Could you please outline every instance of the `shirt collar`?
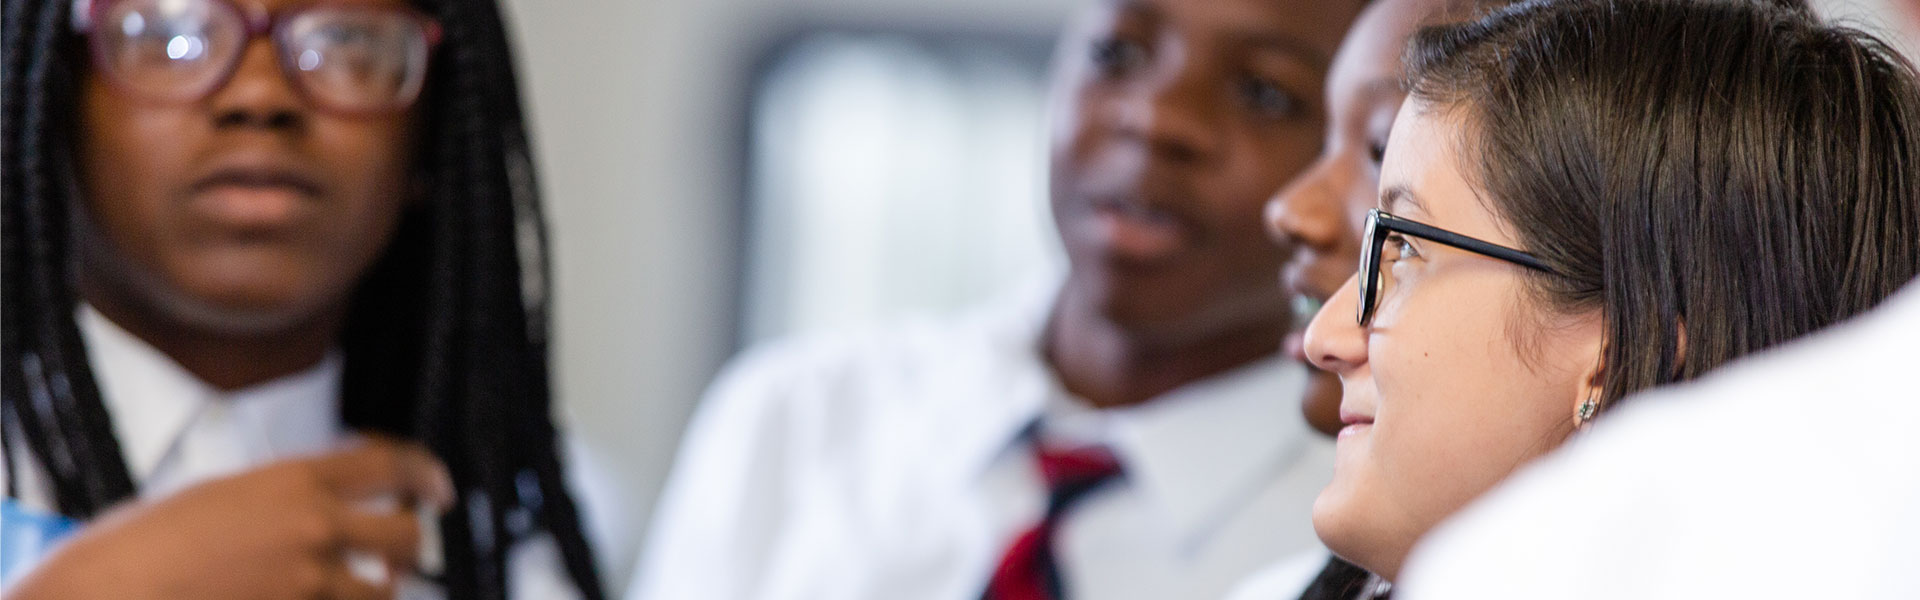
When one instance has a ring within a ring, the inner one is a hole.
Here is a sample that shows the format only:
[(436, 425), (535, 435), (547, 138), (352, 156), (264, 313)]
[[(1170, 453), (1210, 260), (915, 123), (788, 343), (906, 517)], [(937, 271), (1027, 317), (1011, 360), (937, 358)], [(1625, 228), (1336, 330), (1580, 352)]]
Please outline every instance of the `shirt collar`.
[(981, 369), (969, 381), (976, 386), (964, 401), (949, 404), (957, 413), (942, 419), (956, 429), (957, 450), (953, 455), (963, 476), (977, 476), (1008, 452), (1020, 447), (1021, 441), (1042, 414), (1050, 398), (1067, 394), (1045, 361), (1039, 344), (1061, 283), (1058, 278), (1046, 278), (1024, 284), (1013, 293), (966, 318), (961, 331), (977, 332)]
[(1170, 525), (1187, 540), (1198, 540), (1220, 525), (1233, 510), (1256, 495), (1299, 457), (1312, 435), (1298, 409), (1306, 374), (1304, 366), (1276, 357), (1186, 385), (1141, 405), (1116, 409), (1113, 421), (1113, 446), (1125, 466), (1128, 480), (1167, 515)]
[(213, 402), (277, 409), (261, 411), (262, 424), (277, 434), (313, 430), (316, 440), (275, 440), (276, 444), (309, 449), (324, 443), (329, 431), (312, 424), (336, 422), (339, 385), (343, 362), (337, 352), (329, 352), (322, 362), (311, 369), (233, 392), (224, 392), (201, 380), (153, 346), (112, 322), (87, 303), (76, 309), (76, 319), (96, 380), (132, 477), (138, 482), (147, 480), (190, 429), (197, 415)]
[[(1111, 445), (1123, 464), (1128, 482), (1164, 511), (1171, 525), (1186, 539), (1199, 539), (1221, 523), (1231, 510), (1250, 499), (1297, 458), (1312, 435), (1297, 408), (1307, 375), (1303, 366), (1276, 356), (1183, 386), (1137, 406), (1111, 409)], [(1045, 360), (1039, 345), (1061, 282), (1031, 286), (974, 317), (983, 320), (969, 330), (985, 332), (991, 367), (980, 372), (979, 402), (964, 402), (956, 409), (971, 412), (946, 420), (959, 430), (961, 469), (976, 475), (1009, 452), (1024, 452), (1026, 436), (1052, 400), (1069, 396)]]

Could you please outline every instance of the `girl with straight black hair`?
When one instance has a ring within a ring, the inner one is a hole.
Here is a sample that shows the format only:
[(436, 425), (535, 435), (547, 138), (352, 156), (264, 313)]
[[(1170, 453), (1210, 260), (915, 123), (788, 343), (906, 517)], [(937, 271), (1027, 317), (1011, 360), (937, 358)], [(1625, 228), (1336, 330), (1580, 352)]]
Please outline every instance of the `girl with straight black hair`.
[[(275, 0), (8, 0), (5, 6), (4, 131), (0, 133), (0, 204), (3, 235), (0, 361), (4, 425), (8, 597), (373, 597), (421, 591), (456, 598), (502, 598), (510, 592), (603, 597), (562, 469), (549, 401), (547, 264), (543, 227), (508, 41), (497, 7), (487, 0), (380, 0), (311, 4)], [(425, 536), (408, 505), (435, 503), (443, 515)]]
[[(1317, 500), (1313, 519), (1321, 539), (1341, 558), (1322, 572), (1305, 598), (1385, 597), (1414, 543), (1442, 520), (1524, 464), (1647, 388), (1691, 380), (1726, 363), (1867, 311), (1920, 271), (1920, 89), (1913, 66), (1871, 35), (1822, 23), (1803, 6), (1742, 1), (1568, 0), (1520, 3), (1470, 23), (1426, 29), (1413, 39), (1407, 61), (1410, 96), (1393, 125), (1380, 178), (1379, 206), (1366, 219), (1358, 274), (1331, 297), (1306, 334), (1307, 358), (1341, 377), (1343, 392), (1336, 478)], [(1582, 506), (1567, 506), (1567, 519), (1582, 519)]]

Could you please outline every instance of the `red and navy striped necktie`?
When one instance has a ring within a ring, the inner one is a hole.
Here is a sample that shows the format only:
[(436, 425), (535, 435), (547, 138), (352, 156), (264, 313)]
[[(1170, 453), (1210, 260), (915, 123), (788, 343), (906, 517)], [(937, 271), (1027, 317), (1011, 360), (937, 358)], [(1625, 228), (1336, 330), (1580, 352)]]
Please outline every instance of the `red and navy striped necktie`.
[(1104, 484), (1117, 478), (1121, 472), (1120, 465), (1112, 452), (1103, 447), (1095, 446), (1067, 449), (1055, 449), (1036, 443), (1038, 465), (1049, 489), (1049, 498), (1045, 513), (1040, 522), (1018, 536), (1005, 553), (983, 595), (983, 600), (1062, 600), (1066, 597), (1053, 550), (1053, 537), (1060, 521), (1073, 504)]

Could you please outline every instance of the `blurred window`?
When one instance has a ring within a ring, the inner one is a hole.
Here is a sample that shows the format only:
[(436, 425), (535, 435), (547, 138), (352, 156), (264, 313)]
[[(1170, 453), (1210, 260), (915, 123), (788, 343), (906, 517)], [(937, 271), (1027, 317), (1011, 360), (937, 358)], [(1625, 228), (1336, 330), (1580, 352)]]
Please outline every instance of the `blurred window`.
[(952, 312), (1057, 269), (1062, 262), (1046, 205), (1047, 142), (1044, 101), (1049, 40), (998, 36), (826, 30), (796, 36), (767, 55), (748, 99), (746, 217), (740, 327), (743, 342), (835, 329), (917, 313)]

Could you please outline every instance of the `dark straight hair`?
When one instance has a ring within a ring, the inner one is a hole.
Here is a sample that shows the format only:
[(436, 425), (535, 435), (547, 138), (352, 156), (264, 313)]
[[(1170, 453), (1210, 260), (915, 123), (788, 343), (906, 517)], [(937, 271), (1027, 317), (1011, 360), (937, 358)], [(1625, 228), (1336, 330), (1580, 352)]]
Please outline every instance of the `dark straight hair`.
[[(1693, 378), (1733, 360), (1869, 310), (1920, 272), (1920, 89), (1913, 66), (1883, 42), (1861, 31), (1822, 24), (1802, 2), (1746, 0), (1560, 0), (1524, 2), (1491, 11), (1476, 21), (1422, 29), (1411, 42), (1405, 60), (1410, 100), (1462, 124), (1456, 146), (1476, 190), (1516, 233), (1522, 247), (1546, 262), (1555, 273), (1528, 273), (1531, 301), (1561, 314), (1599, 310), (1606, 332), (1602, 410), (1641, 390)], [(1335, 558), (1310, 586), (1305, 598), (1354, 598), (1365, 591), (1366, 571)]]
[(1920, 267), (1920, 88), (1912, 65), (1881, 41), (1856, 30), (1823, 24), (1804, 5), (1734, 0), (1565, 0), (1514, 4), (1471, 23), (1425, 29), (1412, 40), (1406, 65), (1411, 99), (1463, 122), (1458, 146), (1472, 181), (1493, 210), (1514, 228), (1522, 245), (1549, 264), (1559, 275), (1529, 274), (1536, 301), (1561, 312), (1600, 310), (1606, 334), (1602, 409), (1648, 387), (1690, 379), (1744, 355), (1822, 328), (1871, 308), (1915, 277)]
[[(419, 106), (425, 131), (417, 170), (428, 194), (404, 216), (384, 255), (360, 280), (340, 341), (344, 357), (342, 420), (348, 427), (422, 441), (447, 464), (458, 489), (457, 508), (442, 520), (446, 589), (451, 598), (503, 598), (508, 588), (506, 561), (513, 542), (539, 532), (551, 533), (570, 577), (587, 599), (604, 598), (573, 501), (567, 491), (550, 403), (547, 302), (548, 290), (544, 230), (508, 39), (498, 9), (490, 0), (422, 0), (423, 7), (446, 31)], [(73, 318), (76, 301), (67, 226), (77, 203), (71, 142), (81, 43), (68, 27), (72, 0), (6, 0), (4, 15), (4, 75), (0, 93), (0, 226), (0, 280), (0, 400), (9, 462), (15, 433), (48, 474), (57, 510), (82, 520), (136, 494)]]

